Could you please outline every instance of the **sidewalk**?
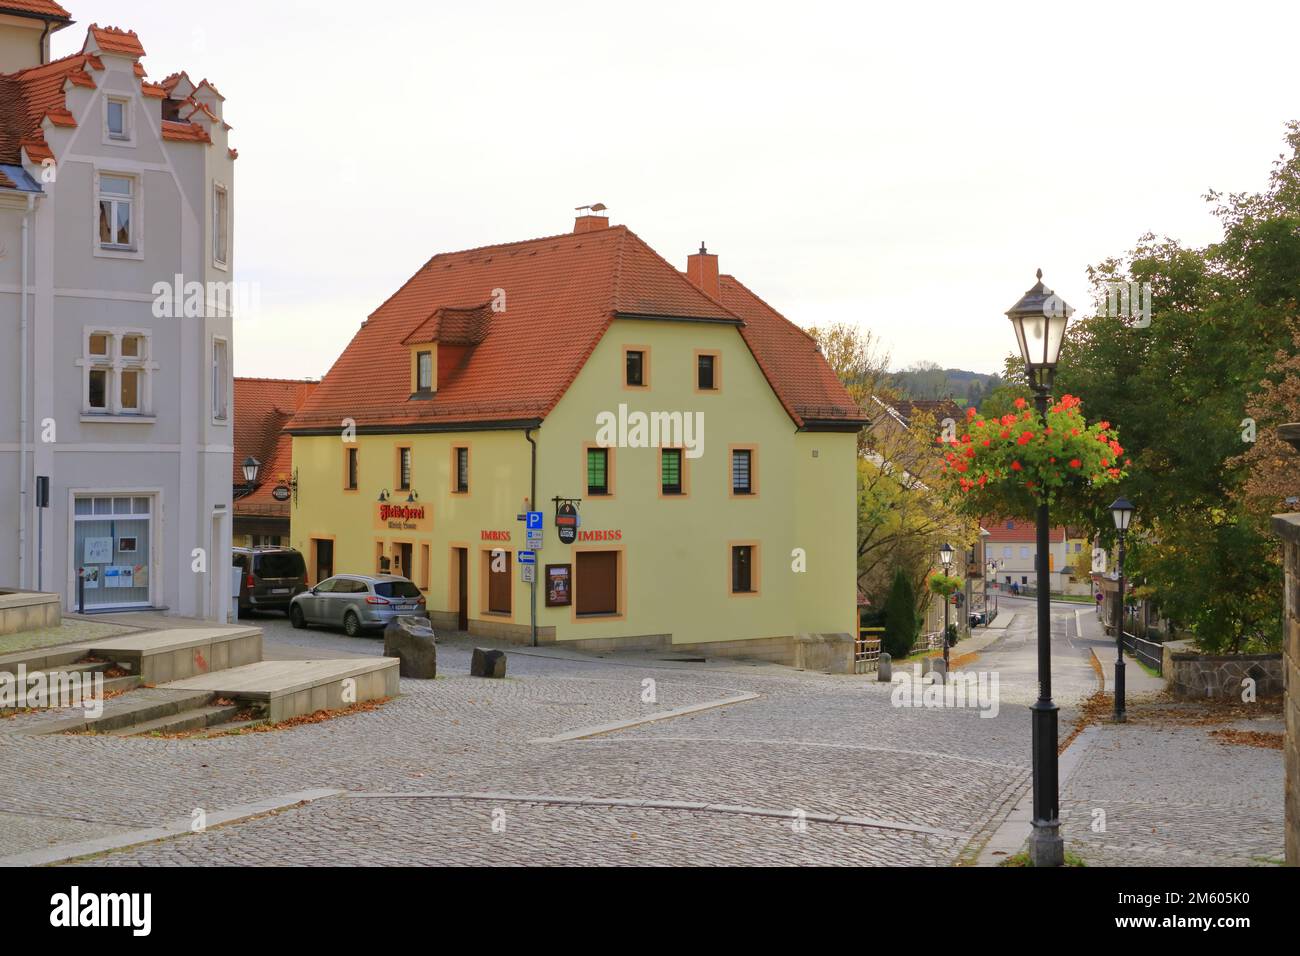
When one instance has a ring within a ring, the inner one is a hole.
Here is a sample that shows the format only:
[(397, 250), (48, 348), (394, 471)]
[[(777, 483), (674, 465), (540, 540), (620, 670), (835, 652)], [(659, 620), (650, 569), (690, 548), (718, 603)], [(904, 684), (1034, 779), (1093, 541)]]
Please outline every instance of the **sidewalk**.
[[(1100, 665), (1105, 676), (1105, 692), (1113, 694), (1116, 653), (1116, 640), (1107, 635), (1093, 608), (1076, 610), (1076, 618), (1079, 636), (1077, 640), (1081, 645), (1090, 646)], [(1125, 692), (1126, 702), (1129, 698), (1148, 697), (1163, 692), (1167, 686), (1163, 677), (1150, 674), (1132, 655), (1125, 653)]]

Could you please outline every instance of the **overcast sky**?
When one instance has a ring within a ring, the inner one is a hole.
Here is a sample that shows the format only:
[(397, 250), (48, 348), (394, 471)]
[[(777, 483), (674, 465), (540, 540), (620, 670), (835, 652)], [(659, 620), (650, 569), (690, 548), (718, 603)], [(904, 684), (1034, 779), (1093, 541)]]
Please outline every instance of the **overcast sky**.
[(149, 55), (144, 62), (154, 80), (181, 68), (221, 89), (237, 149), (235, 258), (240, 280), (260, 283), (262, 312), (236, 325), (236, 372), (242, 376), (323, 376), (363, 319), (434, 253), (569, 231), (575, 206), (599, 201), (679, 268), (703, 239), (730, 271), (801, 326), (843, 320), (865, 325), (887, 341), (897, 367), (921, 360), (992, 373), (1015, 345), (1004, 313), (1033, 282), (1035, 268), (1073, 305), (1087, 303), (1086, 266), (1127, 249), (1147, 230), (1201, 245), (1218, 235), (1204, 192), (1261, 189), (1281, 148), (1285, 121), (1300, 117), (1295, 51), (1300, 5), (1293, 2), (1020, 4), (674, 3), (400, 2), (226, 0), (197, 11), (149, 0), (63, 0), (79, 23), (54, 37), (55, 56), (76, 51), (91, 21), (136, 29)]

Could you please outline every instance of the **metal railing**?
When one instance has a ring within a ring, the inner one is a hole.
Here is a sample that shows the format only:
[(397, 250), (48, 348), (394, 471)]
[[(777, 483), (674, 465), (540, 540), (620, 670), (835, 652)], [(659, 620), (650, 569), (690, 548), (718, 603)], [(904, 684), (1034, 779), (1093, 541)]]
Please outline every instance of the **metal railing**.
[(885, 629), (880, 626), (870, 628), (860, 628), (858, 636), (855, 642), (855, 674), (865, 674), (879, 671), (879, 667), (882, 639)]
[(1141, 662), (1163, 676), (1163, 644), (1139, 637), (1126, 631), (1123, 642), (1125, 649)]
[(943, 631), (936, 631), (921, 636), (912, 649), (913, 654), (937, 650), (941, 650), (943, 646)]

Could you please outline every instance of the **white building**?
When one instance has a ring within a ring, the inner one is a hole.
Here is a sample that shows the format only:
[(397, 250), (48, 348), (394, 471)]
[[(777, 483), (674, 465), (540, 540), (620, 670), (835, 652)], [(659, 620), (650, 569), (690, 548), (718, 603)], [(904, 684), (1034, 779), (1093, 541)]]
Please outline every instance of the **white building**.
[[(229, 602), (232, 448), (232, 378), (233, 160), (223, 119), (223, 97), (206, 80), (196, 84), (182, 73), (151, 83), (140, 61), (145, 52), (134, 32), (90, 26), (81, 53), (50, 62), (48, 36), (73, 22), (54, 0), (0, 1), (0, 326), (6, 345), (0, 355), (0, 587), (60, 592), (69, 611), (77, 608), (78, 574), (86, 569), (86, 609), (163, 608), (174, 614), (224, 619)], [(49, 507), (37, 509), (37, 486), (49, 478)]]

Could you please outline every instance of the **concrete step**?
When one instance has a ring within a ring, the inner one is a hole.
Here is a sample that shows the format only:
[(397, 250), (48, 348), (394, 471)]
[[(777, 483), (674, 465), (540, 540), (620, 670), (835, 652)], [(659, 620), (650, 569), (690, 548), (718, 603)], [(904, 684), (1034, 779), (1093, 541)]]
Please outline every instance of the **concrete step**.
[(44, 721), (20, 732), (32, 735), (91, 731), (97, 733), (106, 733), (189, 711), (209, 706), (218, 695), (205, 690), (178, 690), (144, 687), (105, 702), (102, 716), (95, 718), (82, 714), (61, 719)]
[(339, 710), (355, 703), (399, 695), (399, 661), (395, 658), (358, 657), (338, 660), (291, 661), (265, 661), (174, 682), (165, 686), (178, 691), (209, 692), (213, 695), (262, 706), (270, 720), (275, 722), (324, 710)]
[(179, 733), (194, 730), (198, 730), (231, 720), (243, 709), (239, 704), (232, 705), (211, 705), (184, 711), (175, 715), (167, 716), (110, 731), (113, 736), (146, 736), (153, 733)]
[(205, 739), (211, 739), (232, 731), (236, 731), (266, 723), (267, 719), (263, 717), (251, 719), (225, 722), (210, 725), (205, 733), (198, 735)]

